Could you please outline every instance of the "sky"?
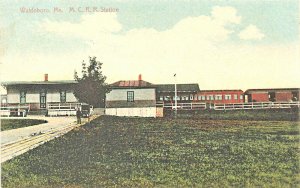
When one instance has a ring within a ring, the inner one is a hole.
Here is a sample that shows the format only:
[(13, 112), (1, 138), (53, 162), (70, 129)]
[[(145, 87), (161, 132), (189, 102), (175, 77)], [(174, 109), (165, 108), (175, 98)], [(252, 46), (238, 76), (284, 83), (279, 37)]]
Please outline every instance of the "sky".
[[(201, 89), (235, 89), (300, 87), (300, 48), (299, 33), (300, 25), (298, 0), (184, 0), (148, 0), (142, 1), (134, 0), (86, 1), (54, 0), (1, 0), (0, 6), (0, 81), (42, 81), (45, 73), (49, 74), (49, 81), (60, 80), (73, 80), (74, 70), (81, 71), (81, 65), (83, 61), (88, 62), (89, 56), (94, 56), (103, 63), (102, 70), (107, 79), (107, 83), (111, 83), (121, 80), (136, 80), (141, 73), (144, 80), (156, 84), (175, 83), (173, 76), (176, 72), (176, 83), (198, 83)], [(30, 12), (30, 9), (39, 10), (39, 12)], [(102, 13), (103, 9), (112, 11)], [(99, 12), (93, 11), (94, 6)], [(92, 12), (86, 12), (87, 7)]]

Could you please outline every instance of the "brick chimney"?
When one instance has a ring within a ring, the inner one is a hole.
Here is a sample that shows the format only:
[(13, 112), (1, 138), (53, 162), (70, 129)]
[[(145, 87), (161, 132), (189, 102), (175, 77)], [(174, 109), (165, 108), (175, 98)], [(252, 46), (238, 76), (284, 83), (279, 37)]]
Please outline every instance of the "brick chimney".
[(140, 74), (139, 73), (138, 78), (139, 86), (141, 86), (142, 82), (142, 75)]
[(48, 81), (48, 74), (44, 74), (44, 81)]

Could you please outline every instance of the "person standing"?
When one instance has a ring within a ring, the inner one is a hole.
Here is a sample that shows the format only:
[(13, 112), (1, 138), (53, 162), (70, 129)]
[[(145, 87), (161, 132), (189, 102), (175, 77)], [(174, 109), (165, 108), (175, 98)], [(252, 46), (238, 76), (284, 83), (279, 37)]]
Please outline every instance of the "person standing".
[(77, 120), (77, 124), (81, 124), (81, 113), (80, 108), (77, 108), (76, 114)]

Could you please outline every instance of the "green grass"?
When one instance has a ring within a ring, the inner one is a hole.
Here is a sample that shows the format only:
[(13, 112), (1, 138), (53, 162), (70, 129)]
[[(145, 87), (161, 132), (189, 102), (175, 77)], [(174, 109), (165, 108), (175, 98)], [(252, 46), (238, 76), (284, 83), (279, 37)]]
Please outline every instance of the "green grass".
[(4, 131), (14, 129), (26, 127), (40, 124), (48, 122), (45, 120), (28, 119), (1, 119), (1, 131)]
[(299, 122), (271, 121), (244, 121), (222, 120), (176, 119), (128, 118), (120, 118), (104, 116), (95, 120), (90, 124), (79, 128), (62, 137), (58, 138), (12, 160), (2, 164), (2, 187), (135, 187), (251, 187), (255, 186), (264, 187), (296, 187), (300, 185), (299, 146)]
[[(178, 116), (182, 118), (204, 119), (219, 120), (252, 120), (273, 121), (299, 121), (300, 113), (299, 115), (299, 110), (283, 109), (267, 109), (265, 110), (233, 110), (223, 111), (207, 110), (185, 111), (178, 111)], [(167, 111), (166, 114), (168, 116), (173, 116), (174, 114), (174, 110), (172, 114), (172, 112)]]

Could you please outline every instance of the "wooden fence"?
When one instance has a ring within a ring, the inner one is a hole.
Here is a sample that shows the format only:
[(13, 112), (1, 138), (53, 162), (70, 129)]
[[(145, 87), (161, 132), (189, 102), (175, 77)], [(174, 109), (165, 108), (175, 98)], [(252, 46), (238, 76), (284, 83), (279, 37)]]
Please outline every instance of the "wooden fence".
[(243, 103), (238, 103), (222, 104), (218, 104), (210, 105), (210, 108), (216, 110), (235, 110), (259, 109), (287, 109), (295, 107), (295, 108), (299, 108), (300, 107), (300, 103), (299, 101), (297, 102), (261, 102)]
[[(298, 101), (296, 102), (262, 102), (242, 103), (229, 103), (225, 104), (225, 103), (220, 104), (200, 103), (193, 102), (189, 103), (177, 103), (177, 109), (180, 110), (203, 110), (207, 109), (220, 110), (237, 110), (258, 109), (280, 109), (299, 108), (300, 106), (300, 102)], [(166, 109), (170, 109), (172, 110), (176, 109), (175, 105), (174, 103), (170, 103), (158, 102), (156, 107), (162, 107)]]
[(30, 110), (30, 106), (28, 105), (16, 105), (14, 106), (1, 106), (0, 109), (0, 115), (1, 117), (6, 116), (8, 117), (13, 116), (19, 116), (23, 117), (27, 116), (27, 115)]
[(50, 103), (52, 104), (48, 104), (47, 108), (48, 112), (47, 116), (75, 116), (76, 114), (76, 109), (80, 107), (80, 103)]

